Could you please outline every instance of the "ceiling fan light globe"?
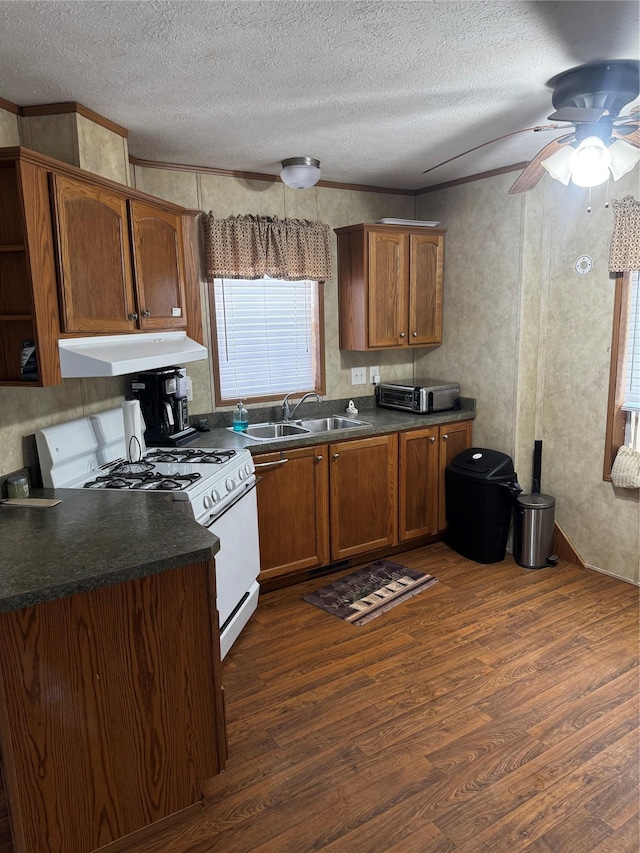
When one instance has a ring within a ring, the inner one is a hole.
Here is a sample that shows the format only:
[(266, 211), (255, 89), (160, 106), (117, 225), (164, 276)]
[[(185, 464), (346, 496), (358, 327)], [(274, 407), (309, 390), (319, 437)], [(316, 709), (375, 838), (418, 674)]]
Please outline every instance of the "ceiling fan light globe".
[(571, 179), (574, 184), (584, 187), (596, 186), (606, 181), (609, 176), (609, 169), (611, 162), (611, 156), (606, 146), (599, 137), (591, 136), (582, 141), (578, 147), (571, 155), (569, 161), (569, 166), (571, 170)]
[(320, 163), (317, 159), (309, 157), (300, 157), (298, 158), (288, 158), (282, 162), (282, 169), (280, 175), (282, 181), (288, 186), (295, 189), (307, 189), (315, 185), (318, 181), (320, 177)]
[(597, 186), (606, 182), (609, 177), (610, 173), (608, 168), (605, 168), (597, 170), (592, 169), (588, 171), (580, 170), (572, 173), (571, 179), (572, 183), (578, 186), (587, 188)]
[(618, 180), (624, 175), (631, 171), (640, 159), (640, 149), (637, 148), (623, 140), (615, 140), (608, 148), (611, 159), (610, 171), (614, 181)]
[(566, 145), (546, 159), (541, 161), (541, 166), (555, 179), (568, 186), (571, 177), (571, 169), (569, 163), (571, 157), (575, 150), (571, 145)]

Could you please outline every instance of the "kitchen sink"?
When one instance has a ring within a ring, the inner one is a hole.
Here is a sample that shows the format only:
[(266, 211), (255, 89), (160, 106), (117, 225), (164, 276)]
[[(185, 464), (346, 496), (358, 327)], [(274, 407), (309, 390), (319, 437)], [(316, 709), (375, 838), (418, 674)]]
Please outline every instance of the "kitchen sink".
[(371, 425), (366, 422), (360, 421), (352, 418), (337, 416), (330, 416), (330, 417), (305, 420), (301, 420), (301, 425), (309, 431), (314, 433), (347, 429)]
[(251, 424), (248, 428), (237, 435), (253, 439), (259, 441), (269, 441), (281, 439), (298, 437), (307, 434), (311, 431), (297, 424), (280, 422), (274, 423), (265, 423)]
[(369, 426), (369, 423), (346, 417), (336, 416), (330, 416), (323, 418), (319, 418), (290, 422), (269, 422), (250, 424), (247, 430), (235, 434), (257, 441), (272, 441), (299, 437), (310, 434), (344, 430), (364, 426)]

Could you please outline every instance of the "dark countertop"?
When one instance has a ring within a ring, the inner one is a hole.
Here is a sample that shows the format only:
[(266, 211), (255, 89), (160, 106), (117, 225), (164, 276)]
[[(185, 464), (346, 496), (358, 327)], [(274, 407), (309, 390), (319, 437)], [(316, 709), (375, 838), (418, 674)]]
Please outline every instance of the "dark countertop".
[[(92, 491), (90, 495), (79, 489), (42, 489), (33, 491), (32, 497), (55, 497), (62, 502), (51, 508), (37, 508), (0, 506), (0, 535), (3, 547), (0, 563), (0, 613), (145, 576), (212, 557), (219, 549), (218, 539), (179, 510), (166, 495), (138, 492)], [(188, 445), (221, 448), (248, 448), (253, 454), (384, 434), (475, 418), (475, 399), (462, 398), (462, 410), (420, 415), (376, 407), (372, 397), (355, 399), (359, 412), (356, 418), (368, 424), (353, 429), (314, 433), (292, 439), (263, 442), (251, 440), (223, 427), (231, 421), (231, 411), (210, 415), (211, 430), (201, 433)], [(305, 401), (297, 412), (304, 418), (344, 415), (347, 399), (317, 402)], [(279, 407), (250, 410), (250, 423), (280, 419)]]
[(134, 579), (211, 558), (219, 549), (219, 539), (175, 507), (166, 495), (138, 492), (94, 491), (89, 495), (81, 489), (38, 489), (31, 496), (61, 499), (57, 506), (32, 508), (0, 505), (0, 539), (2, 543), (0, 562), (0, 612), (16, 610), (27, 606)]
[[(475, 419), (475, 398), (461, 398), (462, 408), (458, 411), (449, 410), (432, 414), (418, 414), (376, 407), (373, 398), (355, 399), (358, 412), (354, 419), (366, 422), (367, 426), (344, 430), (337, 430), (271, 441), (257, 441), (233, 432), (220, 424), (231, 423), (232, 411), (208, 416), (212, 428), (207, 432), (201, 432), (188, 446), (224, 448), (248, 448), (252, 454), (358, 438), (432, 426), (452, 422)], [(295, 415), (306, 419), (334, 415), (344, 416), (347, 400), (334, 400), (317, 403), (306, 400)], [(279, 408), (249, 410), (250, 423), (281, 420)], [(196, 424), (200, 415), (190, 419)]]

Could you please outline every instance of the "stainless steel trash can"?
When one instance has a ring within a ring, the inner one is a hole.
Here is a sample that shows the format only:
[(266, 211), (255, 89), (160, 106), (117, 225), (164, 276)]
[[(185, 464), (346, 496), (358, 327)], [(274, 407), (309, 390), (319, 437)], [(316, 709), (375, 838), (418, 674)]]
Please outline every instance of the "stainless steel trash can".
[(533, 569), (543, 568), (553, 564), (548, 560), (552, 555), (552, 543), (555, 515), (555, 498), (550, 495), (538, 493), (517, 496), (515, 507), (514, 555), (517, 564), (523, 567)]

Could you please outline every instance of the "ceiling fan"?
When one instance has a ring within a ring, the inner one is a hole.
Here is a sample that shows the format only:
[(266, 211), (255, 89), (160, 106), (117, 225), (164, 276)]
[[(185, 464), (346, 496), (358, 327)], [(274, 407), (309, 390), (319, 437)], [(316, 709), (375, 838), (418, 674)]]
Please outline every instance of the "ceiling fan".
[(640, 110), (637, 106), (628, 116), (618, 117), (624, 106), (637, 98), (640, 91), (640, 62), (633, 60), (596, 61), (566, 71), (549, 80), (547, 85), (553, 87), (552, 103), (556, 111), (547, 117), (552, 121), (572, 123), (573, 129), (549, 143), (533, 158), (509, 190), (511, 194), (527, 191), (534, 188), (546, 171), (554, 178), (568, 184), (571, 179), (576, 185), (588, 187), (604, 183), (610, 175), (616, 180), (631, 169), (640, 158), (640, 122), (637, 117)]

